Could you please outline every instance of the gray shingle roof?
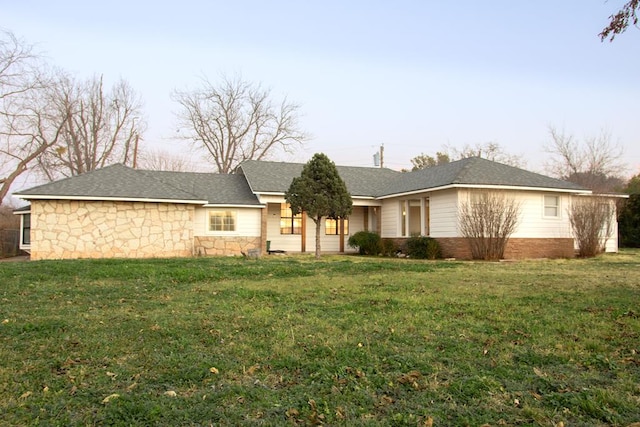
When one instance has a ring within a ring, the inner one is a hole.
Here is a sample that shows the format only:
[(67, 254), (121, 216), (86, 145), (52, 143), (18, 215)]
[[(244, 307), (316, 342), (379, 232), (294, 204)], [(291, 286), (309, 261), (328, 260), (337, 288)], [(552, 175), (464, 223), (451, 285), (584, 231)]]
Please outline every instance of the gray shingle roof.
[[(258, 161), (244, 161), (240, 167), (240, 173), (244, 174), (252, 190), (256, 193), (284, 193), (289, 187), (293, 178), (300, 176), (304, 165), (300, 163), (293, 163)], [(398, 178), (402, 173), (388, 169), (380, 168), (337, 166), (338, 173), (345, 182), (347, 189), (352, 196), (371, 197), (377, 196), (381, 188), (385, 188), (388, 182)]]
[(207, 200), (209, 204), (252, 205), (258, 205), (260, 204), (257, 198), (252, 192), (245, 178), (240, 175), (205, 173), (168, 172), (164, 171), (144, 171), (138, 171), (145, 174), (154, 179), (197, 195), (202, 200)]
[(380, 191), (379, 196), (386, 196), (436, 188), (451, 185), (478, 185), (507, 186), (586, 191), (586, 189), (576, 184), (492, 161), (478, 157), (471, 157), (445, 164), (402, 174), (396, 180), (390, 181), (386, 187)]
[[(293, 178), (299, 176), (304, 165), (300, 163), (268, 162), (264, 161), (246, 161), (240, 166), (238, 174), (228, 175), (222, 174), (148, 171), (132, 169), (120, 164), (109, 166), (92, 172), (31, 188), (14, 194), (27, 199), (41, 197), (48, 198), (65, 197), (93, 199), (162, 200), (181, 201), (188, 203), (199, 203), (260, 206), (256, 193), (271, 193), (282, 194), (288, 189)], [(452, 185), (491, 185), (576, 191), (589, 191), (578, 185), (521, 169), (475, 157), (416, 171), (404, 173), (382, 168), (336, 166), (352, 197), (381, 197), (432, 189)]]
[(51, 196), (98, 199), (103, 198), (128, 199), (141, 200), (145, 199), (160, 200), (177, 200), (196, 203), (254, 205), (259, 205), (257, 198), (251, 192), (244, 178), (240, 176), (200, 173), (168, 172), (149, 171), (132, 169), (120, 164), (116, 164), (98, 170), (35, 187), (16, 193), (17, 196)]

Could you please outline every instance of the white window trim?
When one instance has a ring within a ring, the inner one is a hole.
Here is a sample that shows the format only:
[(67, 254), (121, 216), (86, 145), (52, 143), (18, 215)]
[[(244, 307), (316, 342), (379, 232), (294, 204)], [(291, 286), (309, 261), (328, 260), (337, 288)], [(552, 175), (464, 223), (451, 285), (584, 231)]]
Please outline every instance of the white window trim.
[[(562, 218), (562, 211), (561, 207), (562, 205), (561, 196), (556, 194), (544, 194), (542, 197), (542, 218), (547, 219), (554, 220)], [(547, 206), (552, 207), (546, 204), (546, 197), (555, 197), (557, 200), (557, 215), (552, 216), (546, 214), (546, 210)]]
[[(234, 209), (208, 209), (206, 217), (206, 234), (209, 235), (219, 235), (217, 236), (224, 235), (228, 236), (231, 235), (238, 235), (238, 230), (239, 226), (238, 219), (238, 211)], [(212, 214), (217, 212), (231, 212), (233, 215), (235, 227), (235, 230), (231, 231), (211, 231), (211, 220)]]

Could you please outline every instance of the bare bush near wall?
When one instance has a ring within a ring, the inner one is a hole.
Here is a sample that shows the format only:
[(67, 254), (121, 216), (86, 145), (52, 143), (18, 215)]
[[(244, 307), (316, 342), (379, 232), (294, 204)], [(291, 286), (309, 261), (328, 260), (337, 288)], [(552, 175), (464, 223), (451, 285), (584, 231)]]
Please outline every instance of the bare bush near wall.
[(568, 211), (569, 218), (572, 230), (575, 237), (578, 248), (578, 257), (593, 257), (605, 251), (607, 241), (611, 236), (613, 229), (613, 220), (614, 208), (608, 199), (600, 197), (585, 197), (573, 201)]
[(459, 221), (462, 235), (468, 240), (473, 259), (492, 260), (498, 260), (503, 258), (508, 239), (516, 230), (520, 214), (520, 204), (502, 194), (496, 193), (480, 193), (470, 202), (462, 204), (459, 214)]

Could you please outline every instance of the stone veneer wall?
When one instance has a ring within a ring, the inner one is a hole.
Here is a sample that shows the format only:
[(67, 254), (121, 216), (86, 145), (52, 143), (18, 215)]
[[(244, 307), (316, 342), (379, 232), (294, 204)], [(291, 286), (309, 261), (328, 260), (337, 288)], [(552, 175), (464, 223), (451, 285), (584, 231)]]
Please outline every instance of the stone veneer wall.
[(261, 249), (261, 237), (224, 236), (194, 236), (194, 254), (202, 256), (216, 256), (223, 255), (227, 256), (247, 254), (250, 249)]
[(180, 257), (193, 255), (193, 234), (194, 206), (182, 204), (98, 201), (33, 200), (31, 206), (32, 230), (31, 259), (116, 258)]

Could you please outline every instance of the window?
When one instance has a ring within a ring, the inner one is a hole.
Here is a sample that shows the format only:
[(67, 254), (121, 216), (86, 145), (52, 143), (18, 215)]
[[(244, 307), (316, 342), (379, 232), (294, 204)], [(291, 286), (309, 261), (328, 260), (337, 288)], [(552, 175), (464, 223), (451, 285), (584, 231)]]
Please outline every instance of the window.
[(209, 231), (214, 232), (231, 232), (236, 231), (236, 213), (233, 211), (211, 211), (209, 217)]
[(280, 231), (281, 234), (302, 234), (302, 213), (296, 214), (298, 215), (293, 215), (289, 204), (281, 204), (281, 208)]
[(30, 226), (31, 220), (31, 214), (23, 214), (22, 217), (22, 244), (25, 245), (30, 245), (30, 236), (31, 224)]
[(555, 196), (545, 195), (544, 198), (544, 217), (559, 217), (560, 209), (560, 203), (559, 196)]
[(474, 191), (470, 193), (470, 204), (473, 206), (481, 206), (487, 204), (487, 203), (489, 199), (489, 194), (486, 192), (478, 191)]
[[(337, 219), (325, 219), (325, 235), (340, 235), (340, 219), (336, 220)], [(349, 235), (348, 224), (348, 219), (344, 219), (344, 235)]]

